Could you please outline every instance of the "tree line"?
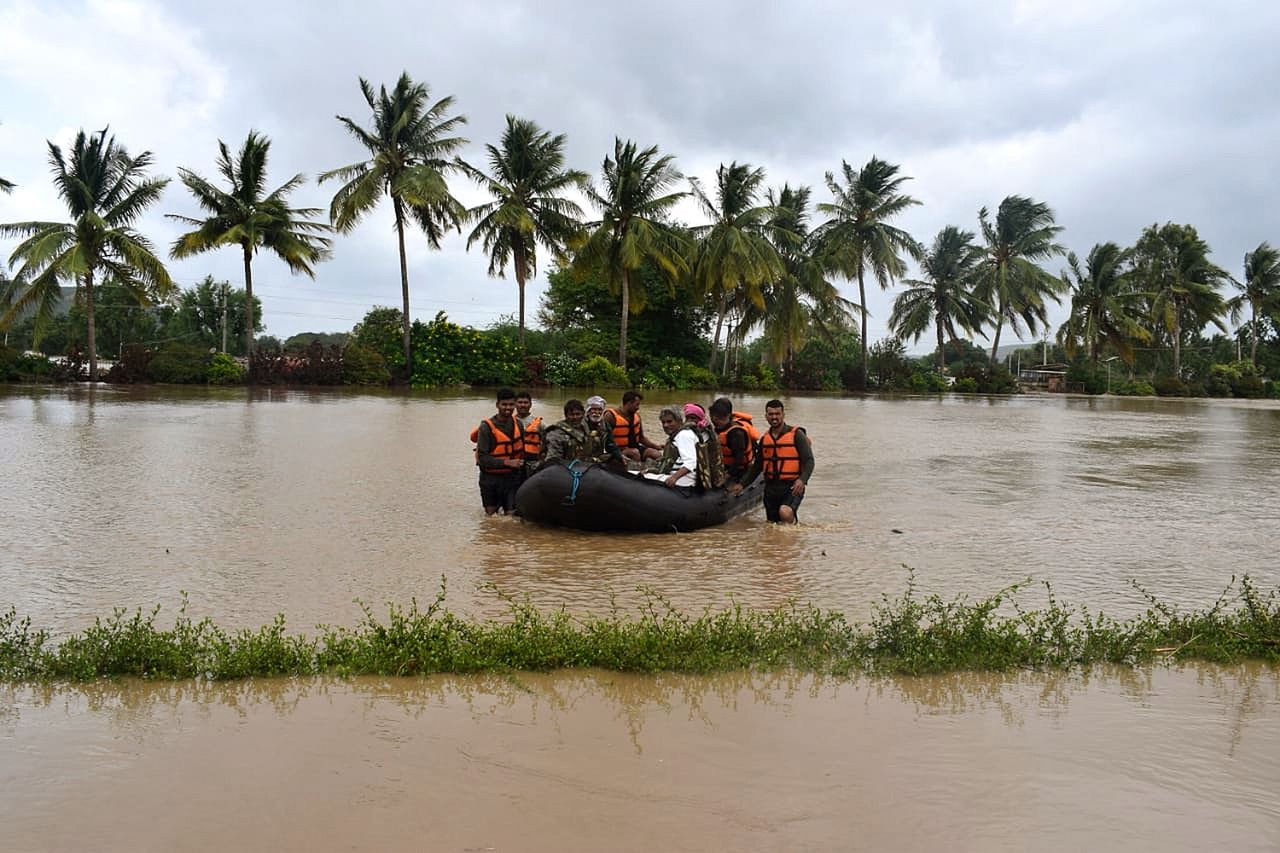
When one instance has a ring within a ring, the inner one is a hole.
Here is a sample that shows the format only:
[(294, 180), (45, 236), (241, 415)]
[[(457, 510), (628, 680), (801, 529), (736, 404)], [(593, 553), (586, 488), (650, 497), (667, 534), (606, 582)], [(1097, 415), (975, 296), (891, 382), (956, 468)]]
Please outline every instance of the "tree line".
[[(871, 386), (866, 288), (899, 286), (888, 325), (899, 342), (935, 338), (937, 369), (946, 372), (945, 351), (977, 336), (990, 341), (990, 365), (996, 365), (1004, 333), (1049, 335), (1049, 305), (1069, 301), (1070, 314), (1054, 336), (1069, 358), (1137, 364), (1139, 352), (1170, 352), (1172, 363), (1158, 367), (1181, 382), (1183, 347), (1209, 325), (1226, 332), (1226, 317), (1239, 324), (1252, 365), (1280, 328), (1280, 254), (1265, 241), (1246, 254), (1240, 280), (1212, 262), (1209, 247), (1190, 224), (1153, 224), (1128, 248), (1112, 242), (1095, 245), (1083, 261), (1058, 242), (1062, 229), (1048, 203), (1015, 194), (978, 213), (975, 231), (948, 224), (926, 245), (895, 223), (916, 204), (899, 166), (874, 156), (858, 168), (845, 161), (823, 177), (829, 200), (815, 202), (809, 185), (767, 187), (765, 169), (744, 163), (721, 164), (710, 187), (680, 173), (672, 155), (619, 138), (594, 178), (565, 164), (566, 138), (513, 115), (479, 166), (461, 158), (463, 117), (450, 96), (437, 99), (405, 72), (390, 89), (359, 79), (368, 121), (335, 117), (363, 149), (362, 159), (319, 174), (318, 182), (336, 187), (324, 221), (321, 209), (292, 207), (288, 198), (307, 179), (299, 173), (269, 191), (269, 137), (251, 129), (237, 151), (219, 140), (215, 182), (184, 166), (177, 173), (201, 214), (168, 214), (189, 228), (168, 249), (174, 260), (232, 246), (242, 253), (244, 285), (238, 304), (244, 355), (251, 356), (261, 314), (253, 292), (253, 259), (264, 248), (295, 272), (315, 278), (317, 265), (332, 256), (335, 234), (348, 233), (384, 201), (391, 204), (399, 257), (402, 309), (399, 313), (403, 376), (411, 376), (415, 362), (406, 253), (407, 232), (418, 231), (434, 249), (453, 230), (485, 254), (490, 276), (514, 276), (518, 298), (516, 333), (521, 352), (527, 351), (525, 289), (543, 259), (564, 279), (602, 283), (617, 303), (617, 367), (626, 375), (631, 324), (659, 289), (698, 304), (710, 322), (706, 370), (723, 374), (747, 343), (791, 383), (798, 355), (811, 341), (857, 341), (858, 357), (847, 387)], [(112, 298), (144, 305), (170, 301), (176, 289), (155, 247), (135, 225), (158, 200), (169, 179), (151, 175), (152, 153), (133, 155), (106, 130), (78, 133), (68, 151), (48, 143), (54, 187), (70, 214), (67, 221), (0, 224), (0, 236), (20, 239), (9, 260), (15, 275), (0, 284), (0, 329), (26, 318), (38, 337), (50, 328), (65, 283), (74, 287), (85, 322), (90, 376), (97, 376), (97, 305), (107, 286)], [(451, 179), (473, 180), (491, 199), (469, 210), (452, 194)], [(707, 222), (691, 226), (675, 221), (674, 208), (686, 198), (697, 204)], [(857, 302), (841, 296), (837, 280), (857, 285)], [(1046, 267), (1063, 255), (1067, 266), (1057, 276)], [(913, 260), (921, 277), (906, 277)]]

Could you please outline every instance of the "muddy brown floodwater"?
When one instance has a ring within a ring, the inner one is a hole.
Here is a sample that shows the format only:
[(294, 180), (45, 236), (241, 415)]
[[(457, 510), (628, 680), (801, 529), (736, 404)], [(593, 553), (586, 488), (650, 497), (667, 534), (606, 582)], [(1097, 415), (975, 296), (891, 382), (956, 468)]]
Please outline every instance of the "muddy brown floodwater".
[[(582, 613), (638, 602), (644, 587), (685, 608), (799, 600), (864, 618), (881, 595), (901, 592), (911, 565), (921, 592), (982, 596), (1028, 576), (1051, 582), (1060, 600), (1122, 617), (1147, 606), (1136, 582), (1171, 604), (1204, 607), (1242, 573), (1266, 589), (1279, 584), (1280, 408), (1275, 402), (1033, 398), (787, 399), (789, 421), (809, 428), (819, 465), (795, 528), (779, 529), (754, 516), (686, 536), (583, 535), (481, 516), (467, 431), (493, 408), (488, 395), (362, 395), (332, 392), (0, 387), (0, 602), (59, 636), (119, 608), (179, 607), (228, 627), (257, 626), (283, 612), (294, 632), (359, 621), (358, 599), (375, 608), (432, 598), (444, 578), (452, 610), (481, 617), (501, 614), (503, 593)], [(648, 849), (1274, 850), (1280, 847), (1280, 685), (1271, 667), (1189, 667), (839, 682), (804, 676), (635, 677), (593, 672), (475, 678), (0, 687), (0, 850), (559, 850)], [(677, 398), (654, 393), (641, 411), (654, 432), (656, 408)], [(537, 412), (553, 417), (564, 397), (537, 400)], [(764, 397), (747, 397), (737, 405), (762, 417)]]

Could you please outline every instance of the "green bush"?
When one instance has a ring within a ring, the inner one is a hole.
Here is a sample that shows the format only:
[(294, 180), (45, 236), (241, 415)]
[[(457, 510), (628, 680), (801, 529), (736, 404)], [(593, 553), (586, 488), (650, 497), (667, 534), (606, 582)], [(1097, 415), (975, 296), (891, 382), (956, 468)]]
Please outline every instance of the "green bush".
[(410, 382), (416, 387), (438, 387), (452, 385), (503, 385), (516, 384), (523, 378), (522, 361), (518, 348), (510, 339), (499, 333), (493, 334), (478, 331), (449, 322), (444, 312), (439, 312), (429, 324), (414, 322), (412, 329), (414, 365)]
[(1155, 395), (1155, 390), (1151, 383), (1143, 380), (1137, 380), (1133, 381), (1125, 381), (1113, 386), (1113, 393), (1122, 396), (1151, 396)]
[(1187, 384), (1178, 378), (1173, 376), (1165, 376), (1157, 379), (1154, 383), (1153, 388), (1156, 395), (1163, 397), (1189, 396), (1189, 390)]
[(976, 393), (979, 388), (977, 379), (970, 376), (966, 376), (957, 379), (951, 388), (958, 393)]
[(50, 381), (57, 376), (58, 366), (44, 355), (30, 355), (12, 347), (0, 346), (0, 381), (6, 382), (21, 381)]
[(342, 351), (342, 380), (344, 385), (360, 385), (365, 386), (384, 385), (390, 382), (391, 375), (385, 359), (380, 353), (371, 348), (350, 341)]
[(579, 365), (579, 360), (570, 354), (562, 352), (545, 358), (543, 364), (543, 378), (549, 383), (556, 386), (572, 385)]
[(667, 357), (654, 362), (643, 372), (639, 384), (646, 388), (660, 388), (673, 390), (712, 389), (718, 386), (717, 378), (707, 369), (677, 358)]
[(624, 370), (602, 356), (595, 356), (582, 362), (574, 373), (572, 384), (583, 387), (597, 387), (595, 386), (625, 388), (631, 385)]
[(216, 353), (210, 360), (206, 372), (206, 379), (209, 384), (222, 385), (242, 384), (245, 379), (245, 371), (231, 355), (226, 353)]
[(1079, 389), (1088, 394), (1101, 394), (1106, 392), (1108, 383), (1107, 370), (1101, 367), (1095, 368), (1090, 362), (1077, 362), (1068, 368), (1066, 379), (1068, 389), (1073, 390)]
[(920, 392), (939, 392), (948, 390), (951, 386), (944, 376), (935, 371), (934, 370), (913, 373), (908, 383), (908, 388), (913, 391)]
[(207, 380), (207, 369), (210, 362), (210, 353), (201, 347), (177, 343), (169, 343), (159, 349), (147, 366), (148, 377), (154, 382), (181, 384), (204, 384)]

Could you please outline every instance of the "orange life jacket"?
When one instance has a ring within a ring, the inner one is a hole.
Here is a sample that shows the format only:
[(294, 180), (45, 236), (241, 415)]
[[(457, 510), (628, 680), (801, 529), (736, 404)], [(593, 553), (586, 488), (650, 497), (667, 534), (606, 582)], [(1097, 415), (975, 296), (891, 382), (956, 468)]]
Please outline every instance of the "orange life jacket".
[(768, 429), (760, 437), (760, 448), (763, 474), (766, 479), (775, 480), (794, 480), (799, 478), (801, 471), (800, 457), (796, 445), (796, 427), (791, 427), (780, 436), (776, 437)]
[(612, 432), (613, 441), (620, 450), (632, 447), (640, 448), (641, 421), (640, 412), (636, 412), (632, 419), (628, 419), (619, 409), (612, 408), (608, 410), (613, 413), (615, 421)]
[[(489, 455), (503, 460), (510, 459), (524, 460), (525, 456), (525, 435), (518, 419), (513, 417), (515, 436), (509, 436), (495, 425), (493, 418), (485, 419), (484, 423), (488, 423), (495, 442), (494, 446)], [(521, 469), (503, 466), (498, 468), (482, 468), (486, 473), (495, 474), (510, 474)], [(477, 464), (479, 464), (479, 455), (477, 450)], [(478, 426), (476, 434), (478, 439)]]
[(717, 434), (721, 445), (723, 464), (727, 470), (732, 464), (732, 453), (727, 442), (729, 432), (736, 428), (742, 428), (747, 435), (747, 446), (744, 457), (744, 464), (750, 465), (753, 459), (755, 445), (759, 438), (759, 434), (751, 422), (751, 415), (734, 411), (731, 416), (730, 420), (723, 430), (717, 429)]
[(524, 433), (524, 459), (529, 460), (536, 460), (541, 457), (542, 449), (542, 435), (541, 431), (542, 417), (538, 416), (532, 419), (527, 426), (523, 427)]

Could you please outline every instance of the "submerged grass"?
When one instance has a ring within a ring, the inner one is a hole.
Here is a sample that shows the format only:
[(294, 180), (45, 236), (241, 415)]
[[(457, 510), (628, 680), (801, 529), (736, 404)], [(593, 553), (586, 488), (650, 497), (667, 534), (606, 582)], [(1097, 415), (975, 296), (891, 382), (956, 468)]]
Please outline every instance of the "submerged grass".
[(867, 624), (851, 623), (840, 613), (797, 603), (763, 611), (737, 605), (691, 614), (679, 610), (657, 592), (647, 591), (639, 612), (625, 614), (615, 605), (606, 616), (575, 616), (562, 609), (547, 611), (508, 597), (506, 618), (482, 621), (460, 617), (445, 608), (445, 584), (429, 607), (391, 605), (384, 619), (363, 605), (363, 618), (354, 629), (320, 626), (315, 636), (287, 633), (283, 615), (257, 630), (224, 631), (208, 619), (192, 621), (182, 606), (171, 628), (158, 627), (159, 606), (148, 612), (122, 610), (55, 644), (12, 609), (0, 615), (0, 681), (82, 681), (111, 675), (164, 679), (235, 679), (253, 676), (396, 675), (590, 667), (621, 671), (698, 673), (740, 669), (791, 669), (827, 673), (915, 674), (1020, 668), (1067, 668), (1103, 662), (1129, 664), (1161, 660), (1195, 659), (1226, 663), (1248, 658), (1280, 661), (1280, 589), (1263, 595), (1246, 576), (1237, 585), (1235, 578), (1211, 608), (1183, 613), (1142, 590), (1150, 606), (1142, 615), (1120, 620), (1059, 603), (1049, 588), (1045, 607), (1024, 611), (1017, 597), (1031, 582), (1018, 583), (979, 601), (918, 595), (913, 577), (900, 597), (883, 596)]

